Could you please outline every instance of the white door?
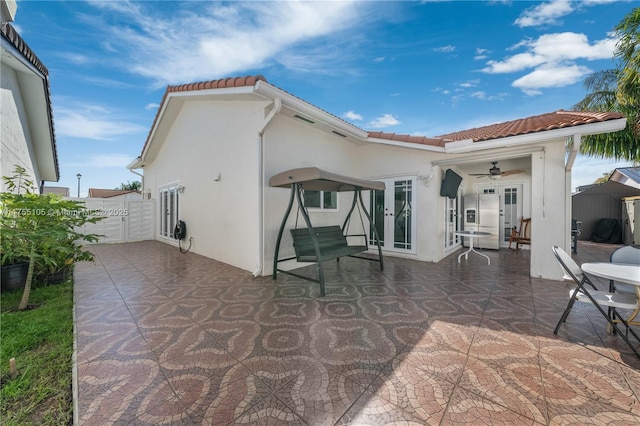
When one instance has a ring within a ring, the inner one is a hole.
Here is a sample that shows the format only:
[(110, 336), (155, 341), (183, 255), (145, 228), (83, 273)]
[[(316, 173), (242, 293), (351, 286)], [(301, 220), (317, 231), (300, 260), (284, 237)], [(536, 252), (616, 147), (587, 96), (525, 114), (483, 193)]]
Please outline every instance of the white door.
[(160, 188), (159, 193), (159, 233), (160, 237), (170, 239), (174, 238), (173, 232), (179, 216), (179, 200), (178, 183), (172, 185)]
[(511, 233), (512, 227), (518, 228), (523, 209), (523, 184), (501, 184), (488, 187), (480, 187), (480, 193), (495, 193), (499, 194), (500, 203), (499, 232), (499, 241), (501, 247), (507, 247)]
[(462, 187), (460, 187), (458, 191), (458, 196), (455, 198), (446, 198), (445, 203), (445, 252), (460, 245), (462, 238), (454, 233), (462, 229), (461, 222), (462, 224), (462, 209), (461, 205), (462, 195)]
[[(384, 179), (386, 187), (385, 191), (373, 191), (370, 204), (370, 211), (373, 225), (377, 231), (383, 250), (415, 253), (416, 227), (415, 196), (416, 181), (415, 177)], [(375, 243), (372, 230), (369, 235), (371, 244)]]

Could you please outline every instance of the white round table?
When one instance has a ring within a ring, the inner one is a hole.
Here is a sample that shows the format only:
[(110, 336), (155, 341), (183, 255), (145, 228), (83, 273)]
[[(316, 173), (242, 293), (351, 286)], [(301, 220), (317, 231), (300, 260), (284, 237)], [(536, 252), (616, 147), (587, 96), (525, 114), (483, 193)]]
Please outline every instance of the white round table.
[(488, 265), (490, 265), (490, 258), (486, 255), (475, 250), (473, 244), (474, 238), (479, 238), (492, 235), (491, 233), (478, 231), (458, 231), (453, 233), (458, 236), (469, 237), (469, 249), (458, 256), (458, 263), (460, 263), (460, 258), (464, 255), (466, 260), (468, 260), (468, 256), (471, 251), (486, 258), (488, 262)]

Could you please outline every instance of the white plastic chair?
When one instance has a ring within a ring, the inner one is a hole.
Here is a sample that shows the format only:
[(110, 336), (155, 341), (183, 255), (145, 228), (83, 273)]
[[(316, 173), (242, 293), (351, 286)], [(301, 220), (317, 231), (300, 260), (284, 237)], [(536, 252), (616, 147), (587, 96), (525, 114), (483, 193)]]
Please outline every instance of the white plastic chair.
[[(635, 310), (639, 308), (639, 303), (635, 295), (636, 294), (605, 292), (597, 290), (595, 286), (583, 272), (571, 257), (571, 256), (557, 246), (553, 246), (552, 250), (556, 258), (565, 274), (565, 278), (572, 280), (576, 283), (576, 287), (572, 288), (569, 293), (569, 301), (559, 321), (554, 330), (554, 334), (557, 334), (561, 324), (565, 322), (573, 306), (576, 301), (588, 303), (592, 303), (607, 320), (611, 328), (620, 335), (640, 359), (640, 354), (633, 344), (629, 341), (628, 336), (629, 331), (640, 342), (640, 337), (630, 328), (626, 320), (620, 316), (616, 309), (611, 309), (612, 317), (604, 311), (603, 306), (614, 308), (627, 309)], [(618, 326), (618, 322), (624, 325), (626, 333), (622, 333)], [(584, 284), (588, 284), (595, 289), (587, 292)]]
[[(633, 246), (624, 246), (617, 249), (610, 255), (610, 262), (615, 263), (633, 264), (640, 265), (640, 249)], [(623, 293), (635, 295), (637, 296), (636, 289), (638, 287), (631, 284), (617, 282), (613, 280), (610, 280), (609, 287), (609, 292)], [(630, 322), (634, 320), (640, 312), (640, 306), (627, 318), (627, 322)]]

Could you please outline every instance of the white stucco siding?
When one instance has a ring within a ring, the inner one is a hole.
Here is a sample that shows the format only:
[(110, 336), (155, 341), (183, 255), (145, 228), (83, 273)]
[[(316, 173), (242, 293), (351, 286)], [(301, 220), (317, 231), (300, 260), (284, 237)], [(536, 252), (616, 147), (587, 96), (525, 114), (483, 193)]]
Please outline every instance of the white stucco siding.
[[(415, 187), (417, 204), (412, 208), (416, 215), (416, 254), (402, 253), (394, 253), (392, 255), (413, 258), (418, 260), (434, 262), (444, 258), (444, 201), (439, 195), (439, 179), (435, 176), (427, 185), (417, 178)], [(439, 157), (432, 152), (394, 146), (378, 144), (369, 144), (358, 148), (357, 158), (361, 168), (360, 172), (362, 176), (371, 179), (380, 179), (402, 177), (413, 177), (432, 174), (431, 161)]]
[[(174, 183), (184, 187), (184, 192), (180, 194), (180, 217), (187, 225), (188, 233), (187, 238), (194, 237), (191, 251), (249, 271), (255, 270), (258, 247), (258, 186), (258, 128), (264, 118), (264, 109), (267, 103), (238, 101), (216, 102), (191, 100), (184, 104), (156, 157), (152, 163), (145, 167), (145, 191), (151, 189), (152, 197), (157, 200), (159, 188)], [(187, 240), (182, 246), (189, 246)]]
[[(313, 166), (348, 176), (361, 177), (361, 162), (357, 155), (357, 147), (344, 139), (318, 130), (311, 126), (280, 114), (271, 122), (264, 135), (265, 152), (264, 243), (264, 257), (263, 274), (271, 274), (272, 265), (278, 231), (284, 215), (290, 195), (290, 189), (268, 187), (269, 178), (274, 175), (283, 171), (296, 168)], [(338, 204), (338, 211), (321, 212), (311, 210), (310, 217), (313, 225), (342, 225), (352, 201), (353, 192), (339, 193)], [(286, 226), (279, 258), (293, 256), (293, 251), (289, 229), (295, 227), (297, 202), (294, 206)], [(304, 219), (299, 215), (298, 226), (305, 227)]]
[[(16, 73), (13, 69), (7, 66), (1, 67), (0, 86), (1, 95), (0, 118), (1, 151), (0, 158), (0, 175), (5, 176), (11, 175), (16, 165), (23, 166), (37, 187), (39, 184), (39, 176), (36, 168), (32, 161), (33, 156), (33, 148), (27, 117), (21, 92)], [(5, 190), (5, 185), (3, 181), (1, 190)]]
[(530, 273), (532, 277), (560, 280), (563, 274), (551, 250), (553, 244), (564, 248), (565, 240), (565, 234), (569, 232), (565, 225), (565, 215), (566, 197), (571, 197), (565, 191), (565, 152), (563, 139), (545, 144), (545, 150), (532, 154), (532, 169), (531, 236), (531, 258)]

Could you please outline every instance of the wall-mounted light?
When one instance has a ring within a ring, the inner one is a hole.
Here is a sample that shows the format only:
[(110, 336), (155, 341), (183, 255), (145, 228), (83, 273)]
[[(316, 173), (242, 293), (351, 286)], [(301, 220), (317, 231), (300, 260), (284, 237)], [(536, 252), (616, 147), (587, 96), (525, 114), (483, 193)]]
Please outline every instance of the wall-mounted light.
[(416, 178), (418, 178), (418, 180), (422, 181), (425, 186), (427, 187), (429, 186), (431, 181), (434, 177), (433, 173), (428, 175), (420, 175)]

